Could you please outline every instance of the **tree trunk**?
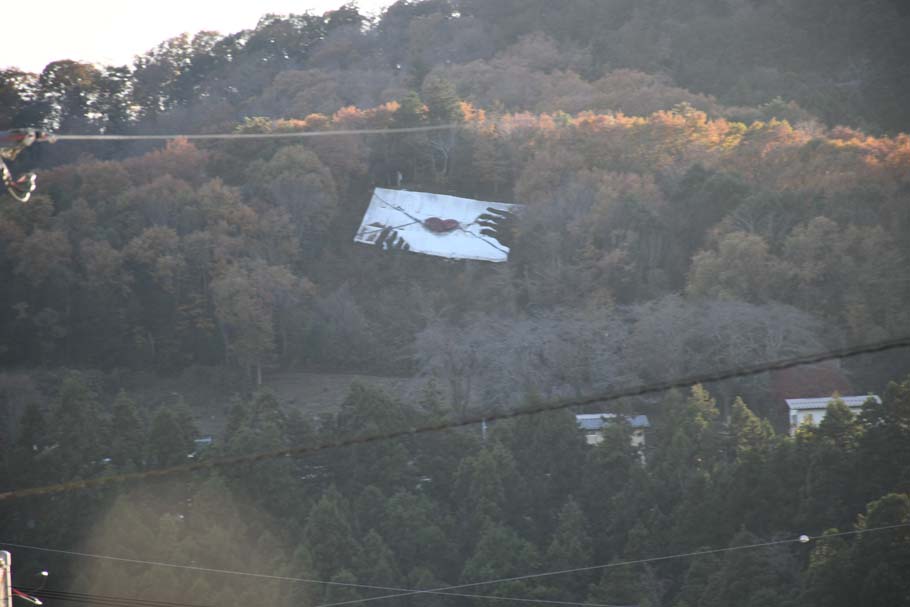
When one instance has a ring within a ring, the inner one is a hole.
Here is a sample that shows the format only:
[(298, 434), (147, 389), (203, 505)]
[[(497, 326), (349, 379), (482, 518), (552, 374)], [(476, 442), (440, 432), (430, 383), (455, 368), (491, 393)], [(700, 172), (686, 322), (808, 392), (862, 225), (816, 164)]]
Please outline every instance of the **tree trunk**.
[(227, 365), (229, 361), (229, 340), (226, 329), (222, 321), (216, 317), (216, 319), (222, 341), (224, 352), (224, 364)]

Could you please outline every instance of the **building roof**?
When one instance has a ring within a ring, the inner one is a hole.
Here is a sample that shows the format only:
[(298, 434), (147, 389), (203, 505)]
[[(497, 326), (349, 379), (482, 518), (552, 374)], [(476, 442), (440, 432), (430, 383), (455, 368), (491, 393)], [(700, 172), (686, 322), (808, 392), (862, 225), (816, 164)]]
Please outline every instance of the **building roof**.
[(412, 252), (457, 259), (467, 259), (500, 262), (508, 261), (509, 248), (490, 236), (481, 234), (482, 226), (477, 224), (478, 217), (487, 212), (488, 208), (514, 212), (520, 205), (483, 201), (431, 193), (375, 188), (373, 196), (353, 241), (373, 245), (384, 228), (391, 228), (408, 244)]
[(876, 395), (862, 395), (860, 396), (835, 396), (808, 398), (785, 399), (788, 406), (791, 410), (818, 409), (826, 409), (829, 403), (838, 398), (851, 408), (860, 408), (867, 400), (872, 399), (881, 404), (881, 399)]
[[(608, 423), (610, 419), (615, 418), (617, 414), (609, 413), (598, 413), (594, 414), (580, 414), (576, 415), (576, 420), (580, 428), (586, 430), (600, 430)], [(638, 429), (651, 427), (649, 421), (646, 415), (637, 415), (633, 416), (626, 416), (626, 420), (633, 428)]]
[(810, 398), (820, 394), (829, 395), (836, 393), (843, 394), (852, 394), (853, 390), (844, 371), (840, 367), (836, 360), (812, 365), (802, 365), (798, 367), (774, 371), (771, 375), (772, 390), (778, 402), (791, 398)]

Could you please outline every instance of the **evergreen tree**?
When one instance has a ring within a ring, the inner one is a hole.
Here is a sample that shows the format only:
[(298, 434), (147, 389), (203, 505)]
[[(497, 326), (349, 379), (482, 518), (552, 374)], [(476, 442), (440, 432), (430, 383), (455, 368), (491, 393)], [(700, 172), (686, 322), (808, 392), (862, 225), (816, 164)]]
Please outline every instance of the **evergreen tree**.
[[(848, 561), (853, 569), (853, 574), (856, 604), (877, 605), (894, 605), (906, 603), (910, 595), (910, 580), (906, 574), (910, 565), (910, 525), (894, 529), (862, 535), (855, 539)], [(890, 493), (869, 504), (865, 515), (861, 517), (858, 525), (860, 529), (910, 524), (910, 494)]]
[(480, 531), (487, 523), (519, 518), (520, 513), (509, 507), (513, 503), (507, 498), (516, 490), (517, 477), (515, 460), (507, 448), (497, 441), (482, 448), (476, 455), (465, 458), (458, 469), (454, 482), (458, 517), (462, 532), (461, 539), (467, 547), (474, 544)]
[(856, 479), (858, 493), (862, 500), (871, 500), (888, 491), (895, 490), (903, 492), (910, 490), (910, 377), (898, 383), (890, 382), (880, 404), (870, 398), (864, 405), (860, 418), (865, 430), (860, 440), (857, 466), (862, 472)]
[[(803, 585), (800, 597), (800, 603), (813, 607), (847, 607), (854, 604), (855, 594), (855, 573), (852, 569), (849, 557), (849, 548), (845, 540), (839, 537), (821, 537), (815, 544), (810, 555), (808, 568), (803, 576)], [(838, 529), (828, 529), (824, 535), (836, 534)]]
[(365, 535), (371, 530), (380, 529), (381, 520), (383, 519), (383, 512), (388, 501), (380, 489), (374, 485), (367, 485), (354, 502), (354, 515), (356, 522), (356, 529), (361, 535)]
[(385, 502), (381, 525), (382, 536), (396, 555), (399, 570), (408, 571), (423, 567), (439, 578), (460, 573), (456, 569), (459, 555), (457, 548), (460, 540), (452, 534), (454, 526), (445, 514), (441, 504), (435, 503), (425, 495), (419, 495), (408, 492), (399, 492)]
[(405, 128), (418, 126), (424, 121), (426, 112), (426, 107), (417, 92), (411, 91), (399, 101), (399, 106), (393, 116), (393, 121), (396, 128)]
[(593, 603), (611, 605), (642, 605), (645, 597), (641, 582), (640, 567), (634, 565), (630, 566), (617, 565), (604, 570), (599, 582), (591, 587), (587, 600)]
[[(409, 445), (403, 439), (377, 442), (348, 447), (329, 462), (341, 491), (348, 495), (356, 495), (362, 486), (372, 484), (389, 495), (412, 480), (412, 471), (409, 465), (410, 456)], [(354, 382), (336, 417), (335, 430), (345, 437), (352, 437), (397, 430), (414, 424), (414, 412), (399, 401), (390, 397), (381, 390)]]
[[(295, 584), (292, 589), (289, 600), (290, 604), (304, 605), (320, 604), (324, 589), (312, 584)], [(289, 564), (296, 573), (291, 575), (300, 576), (300, 571), (311, 571), (315, 572), (312, 555), (305, 545), (298, 545), (290, 559)]]
[(46, 447), (50, 438), (45, 419), (40, 407), (36, 402), (30, 402), (26, 407), (19, 421), (19, 425), (15, 443), (16, 450), (23, 455), (27, 454), (31, 457), (40, 452)]
[(51, 433), (58, 446), (53, 457), (58, 467), (58, 472), (67, 477), (89, 470), (96, 466), (108, 449), (106, 428), (100, 413), (100, 408), (95, 395), (79, 374), (72, 372), (67, 375), (61, 384), (58, 403), (53, 415)]
[(672, 603), (673, 607), (695, 607), (701, 604), (701, 597), (704, 595), (710, 579), (720, 567), (719, 559), (715, 556), (710, 554), (693, 558), (690, 562), (681, 586)]
[(163, 467), (172, 466), (186, 461), (188, 455), (193, 452), (194, 447), (192, 431), (182, 424), (180, 418), (174, 409), (168, 406), (160, 408), (153, 418), (150, 426), (148, 442), (150, 464), (157, 467)]
[[(689, 479), (686, 491), (670, 514), (672, 527), (668, 537), (675, 549), (686, 550), (692, 546), (714, 544), (725, 541), (738, 526), (747, 512), (738, 496), (727, 496), (725, 501), (719, 475), (710, 475), (702, 471), (693, 474)], [(708, 511), (713, 516), (705, 516)], [(755, 482), (750, 478), (747, 482)]]
[(859, 443), (862, 433), (862, 428), (856, 417), (842, 400), (835, 397), (827, 406), (825, 416), (819, 424), (817, 436), (820, 440), (828, 441), (842, 451), (853, 451)]
[(596, 511), (600, 517), (602, 511), (616, 495), (626, 487), (634, 470), (640, 468), (642, 463), (640, 451), (631, 444), (632, 428), (624, 417), (618, 416), (602, 429), (603, 440), (592, 448), (587, 450), (584, 466), (584, 470), (591, 472), (595, 482), (584, 482), (584, 496), (590, 517)]
[[(429, 146), (426, 135), (422, 133), (403, 133), (392, 136), (389, 147), (389, 163), (393, 171), (400, 172), (406, 181), (420, 181), (421, 175), (420, 167), (425, 163)], [(399, 106), (392, 116), (392, 125), (397, 128), (413, 128), (426, 123), (426, 108), (417, 92), (412, 91), (399, 100)]]
[(17, 484), (21, 483), (30, 484), (50, 481), (53, 477), (52, 467), (46, 457), (42, 457), (43, 452), (50, 444), (53, 439), (49, 434), (48, 426), (44, 416), (38, 404), (34, 402), (29, 402), (19, 420), (19, 425), (12, 450), (4, 453), (0, 460), (0, 465), (9, 472), (7, 482)]
[[(510, 528), (491, 522), (484, 527), (472, 555), (466, 560), (461, 578), (465, 583), (516, 576), (536, 569), (539, 565), (539, 554), (532, 544), (522, 538)], [(534, 596), (536, 585), (529, 581), (516, 581), (496, 585), (492, 593), (504, 596)]]
[(431, 124), (445, 124), (462, 121), (464, 117), (454, 85), (449, 81), (440, 77), (429, 77), (424, 82), (422, 89), (422, 96), (427, 108), (427, 117)]
[(357, 578), (364, 584), (395, 587), (400, 586), (400, 574), (397, 568), (395, 556), (376, 530), (371, 530), (364, 538), (356, 569), (358, 573)]
[(332, 584), (328, 585), (321, 603), (333, 603), (351, 601), (356, 601), (363, 598), (362, 592), (355, 586), (359, 583), (357, 579), (349, 569), (343, 568), (331, 577)]
[[(727, 554), (722, 565), (711, 578), (701, 599), (701, 604), (707, 607), (719, 607), (734, 604), (750, 607), (767, 607), (796, 605), (797, 575), (795, 563), (786, 548), (778, 547), (750, 550), (741, 550)], [(759, 539), (747, 531), (741, 531), (732, 540), (730, 546), (735, 547), (758, 543)]]
[(113, 431), (110, 447), (110, 456), (115, 464), (122, 467), (132, 467), (141, 468), (144, 464), (144, 457), (146, 452), (145, 443), (146, 432), (135, 403), (129, 398), (125, 392), (121, 390), (114, 402), (111, 421)]
[[(473, 432), (447, 430), (417, 436), (415, 442), (415, 469), (422, 480), (421, 490), (437, 501), (445, 503), (453, 501), (453, 484), (450, 480), (454, 479), (461, 463), (466, 457), (479, 449), (480, 436)], [(441, 393), (432, 379), (422, 392), (419, 403), (422, 424), (429, 425), (440, 424), (450, 420), (451, 412), (450, 408), (444, 405)]]
[[(238, 466), (225, 473), (235, 487), (261, 508), (286, 519), (302, 518), (301, 504), (306, 502), (302, 489), (294, 480), (306, 473), (306, 463), (283, 459)], [(292, 443), (289, 436), (288, 419), (274, 394), (267, 390), (258, 390), (248, 405), (235, 405), (231, 412), (231, 422), (234, 426), (224, 442), (223, 449), (226, 454), (239, 455), (290, 447)]]
[(856, 460), (855, 453), (862, 431), (854, 416), (842, 401), (836, 399), (829, 404), (825, 417), (817, 429), (803, 437), (809, 460), (807, 475), (801, 489), (803, 500), (801, 507), (801, 519), (807, 524), (818, 524), (828, 527), (839, 527), (849, 523), (853, 513), (861, 508), (862, 500), (856, 497), (855, 487), (844, 479), (854, 479)]
[(697, 385), (691, 389), (690, 395), (684, 402), (680, 402), (678, 395), (670, 395), (668, 404), (670, 409), (666, 422), (658, 457), (655, 462), (655, 466), (680, 466), (690, 469), (703, 469), (710, 472), (719, 455), (719, 428), (717, 422), (719, 414), (715, 401), (703, 386)]
[[(571, 496), (560, 511), (556, 528), (546, 553), (547, 567), (553, 570), (566, 570), (590, 565), (593, 554), (588, 523), (580, 507)], [(584, 590), (590, 585), (590, 575), (579, 573), (559, 579), (550, 582), (559, 586), (568, 597), (583, 597)]]
[(353, 536), (352, 529), (342, 496), (334, 487), (330, 487), (313, 507), (308, 518), (303, 534), (307, 548), (313, 557), (315, 566), (321, 579), (328, 579), (345, 569), (352, 568), (361, 549)]
[[(521, 480), (518, 486), (518, 501), (529, 505), (524, 515), (530, 517), (531, 528), (527, 530), (536, 543), (544, 544), (556, 521), (559, 510), (564, 505), (566, 496), (572, 494), (578, 487), (584, 468), (588, 448), (571, 412), (560, 411), (519, 418), (504, 439), (504, 445), (512, 455)], [(628, 445), (629, 435), (618, 440)], [(553, 457), (553, 453), (559, 453), (560, 457)]]
[[(451, 584), (442, 581), (433, 575), (427, 567), (420, 566), (414, 568), (408, 575), (407, 587), (417, 589), (429, 589), (450, 586)], [(432, 594), (423, 594), (413, 598), (419, 599), (420, 604), (425, 604), (429, 607), (449, 607), (455, 603), (456, 598), (442, 595)]]
[(734, 443), (734, 450), (736, 457), (741, 459), (753, 454), (761, 456), (767, 453), (771, 447), (771, 441), (775, 435), (769, 421), (758, 418), (749, 408), (741, 398), (737, 396), (731, 409), (730, 428), (731, 439)]
[[(905, 527), (857, 536), (849, 545), (845, 539), (838, 537), (823, 538), (818, 540), (811, 553), (808, 569), (804, 576), (801, 598), (806, 605), (814, 606), (883, 605), (902, 604), (910, 594), (910, 585), (903, 573), (910, 564), (910, 538)], [(860, 529), (910, 523), (910, 495), (892, 493), (870, 503), (864, 515), (860, 515), (856, 527)], [(836, 533), (837, 529), (831, 529), (825, 535)]]
[(731, 417), (729, 425), (729, 451), (733, 460), (726, 466), (720, 468), (710, 480), (711, 488), (707, 495), (702, 495), (701, 499), (712, 502), (711, 507), (718, 515), (710, 524), (700, 526), (710, 535), (701, 535), (699, 543), (714, 544), (728, 538), (742, 525), (762, 534), (771, 532), (772, 527), (770, 520), (786, 503), (781, 495), (778, 471), (771, 468), (768, 460), (775, 455), (775, 436), (769, 422), (756, 416), (738, 396), (731, 408)]
[(678, 394), (672, 393), (663, 401), (668, 410), (661, 432), (656, 432), (653, 463), (649, 462), (649, 470), (659, 493), (658, 505), (665, 512), (671, 511), (677, 501), (687, 494), (690, 484), (700, 476), (712, 477), (720, 460), (722, 444), (718, 420), (719, 414), (715, 401), (703, 386), (697, 385), (691, 389), (689, 397), (683, 402)]

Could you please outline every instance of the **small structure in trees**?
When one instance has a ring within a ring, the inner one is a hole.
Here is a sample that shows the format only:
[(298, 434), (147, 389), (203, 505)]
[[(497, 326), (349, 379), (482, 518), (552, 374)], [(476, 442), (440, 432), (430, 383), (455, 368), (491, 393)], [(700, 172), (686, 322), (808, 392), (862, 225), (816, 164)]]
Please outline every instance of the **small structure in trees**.
[(211, 446), (214, 440), (212, 435), (206, 435), (194, 439), (193, 441), (197, 451)]
[[(585, 433), (586, 441), (589, 445), (596, 445), (601, 443), (604, 437), (602, 431), (604, 427), (612, 423), (618, 416), (613, 413), (596, 413), (594, 414), (576, 414), (576, 421), (579, 427)], [(634, 416), (622, 416), (631, 428), (631, 446), (636, 447), (643, 447), (645, 442), (645, 430), (651, 426), (647, 415), (636, 415)]]
[(796, 398), (785, 399), (789, 411), (790, 429), (791, 435), (795, 434), (800, 425), (804, 424), (817, 425), (824, 419), (829, 404), (835, 400), (840, 400), (855, 414), (859, 414), (864, 404), (870, 399), (881, 404), (881, 398), (876, 395), (854, 396), (837, 396), (836, 394), (828, 397)]

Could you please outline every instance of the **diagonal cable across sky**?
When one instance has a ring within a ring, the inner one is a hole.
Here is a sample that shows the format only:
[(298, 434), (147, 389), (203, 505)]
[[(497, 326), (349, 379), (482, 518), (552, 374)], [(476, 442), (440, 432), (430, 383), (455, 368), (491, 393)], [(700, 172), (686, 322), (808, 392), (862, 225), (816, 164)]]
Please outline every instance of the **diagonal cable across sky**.
[(494, 414), (477, 414), (463, 419), (401, 429), (394, 431), (333, 440), (315, 445), (286, 448), (238, 456), (222, 457), (164, 468), (126, 473), (13, 490), (0, 493), (0, 501), (91, 489), (109, 485), (184, 474), (202, 470), (256, 463), (279, 458), (308, 456), (322, 451), (448, 430), (587, 405), (661, 393), (675, 389), (684, 389), (696, 385), (761, 374), (805, 365), (910, 347), (910, 334), (899, 337), (793, 357), (699, 374), (609, 391), (578, 399), (559, 400), (541, 403)]
[[(564, 569), (530, 573), (521, 575), (426, 589), (406, 589), (267, 574), (244, 571), (212, 568), (97, 554), (0, 541), (0, 546), (19, 549), (40, 551), (71, 556), (150, 566), (164, 567), (206, 573), (240, 576), (266, 580), (329, 585), (379, 590), (395, 591), (394, 593), (318, 605), (314, 607), (337, 607), (387, 599), (426, 594), (443, 595), (503, 601), (512, 601), (583, 607), (633, 607), (626, 606), (571, 602), (531, 598), (458, 593), (453, 591), (511, 582), (574, 574), (584, 572), (703, 556), (707, 555), (759, 549), (777, 546), (809, 543), (814, 540), (838, 537), (859, 536), (870, 533), (889, 531), (910, 527), (910, 522), (824, 534), (800, 536), (736, 546), (703, 549), (694, 551)], [(170, 607), (186, 607), (175, 604)]]

